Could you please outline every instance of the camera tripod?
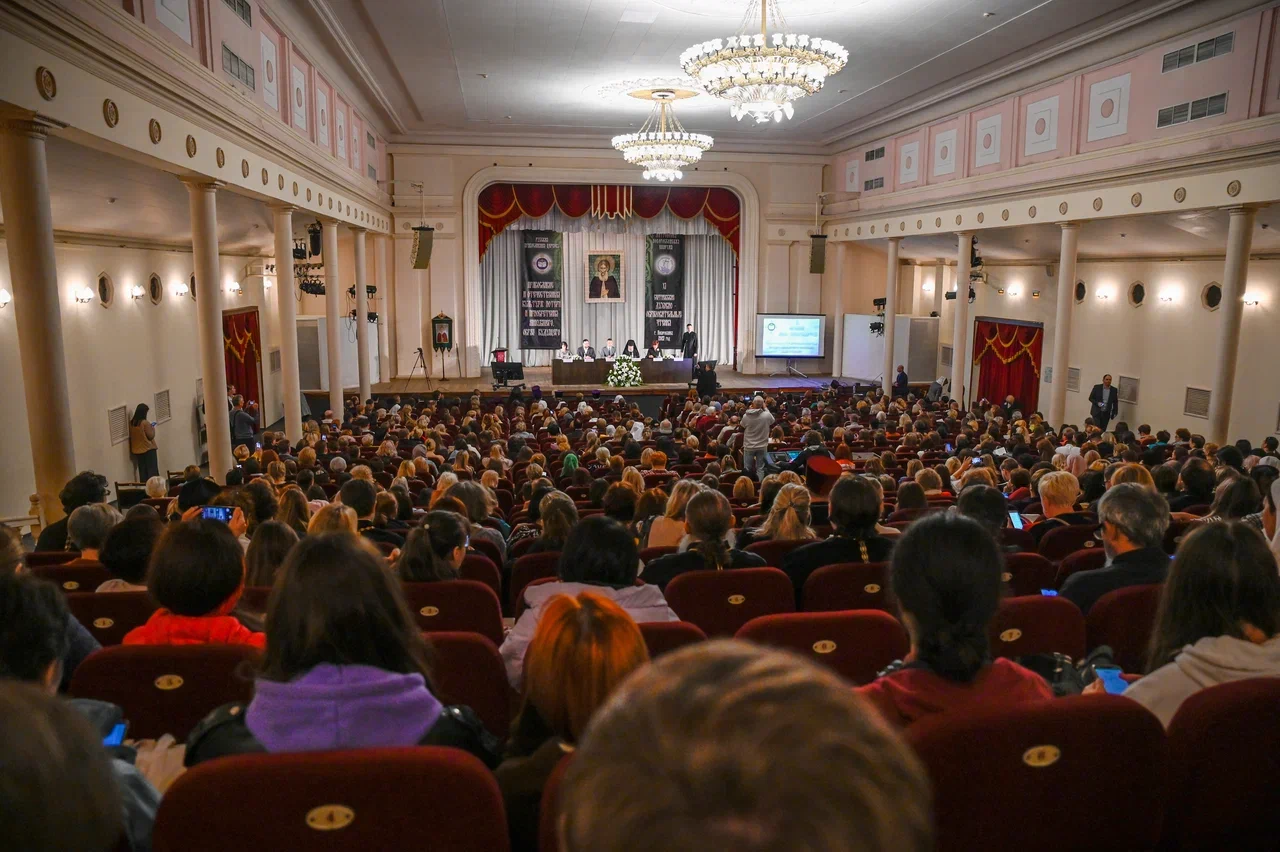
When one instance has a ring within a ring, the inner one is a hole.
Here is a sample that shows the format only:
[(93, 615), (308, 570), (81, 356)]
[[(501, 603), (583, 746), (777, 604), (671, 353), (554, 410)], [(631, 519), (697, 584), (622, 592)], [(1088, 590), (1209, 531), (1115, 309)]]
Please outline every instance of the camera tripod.
[(433, 390), (432, 383), (432, 379), (426, 366), (423, 347), (416, 348), (415, 360), (407, 377), (402, 392), (407, 392), (414, 373), (421, 366), (427, 384), (424, 392), (430, 392)]

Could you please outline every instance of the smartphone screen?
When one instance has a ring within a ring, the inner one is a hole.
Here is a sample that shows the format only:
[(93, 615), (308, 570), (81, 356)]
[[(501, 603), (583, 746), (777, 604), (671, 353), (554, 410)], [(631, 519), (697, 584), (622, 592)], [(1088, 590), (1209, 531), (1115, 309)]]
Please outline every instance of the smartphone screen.
[(1096, 666), (1095, 670), (1105, 689), (1108, 694), (1121, 694), (1128, 688), (1128, 682), (1123, 679), (1121, 667), (1115, 666)]
[(1021, 515), (1019, 512), (1011, 511), (1008, 514), (1012, 528), (1018, 530), (1022, 530), (1024, 527)]
[(234, 507), (211, 506), (207, 506), (202, 508), (202, 518), (217, 520), (228, 524), (233, 515)]
[(945, 451), (949, 453), (953, 452), (953, 447), (951, 443), (947, 443), (944, 447)]
[(1041, 589), (1040, 593), (1042, 596), (1051, 597), (1058, 596), (1058, 591), (1051, 589)]
[(103, 742), (104, 746), (115, 746), (122, 745), (127, 728), (127, 722), (122, 722), (115, 725), (109, 734), (104, 738)]
[(261, 443), (257, 443), (256, 442), (255, 447), (257, 450), (261, 450), (262, 446)]

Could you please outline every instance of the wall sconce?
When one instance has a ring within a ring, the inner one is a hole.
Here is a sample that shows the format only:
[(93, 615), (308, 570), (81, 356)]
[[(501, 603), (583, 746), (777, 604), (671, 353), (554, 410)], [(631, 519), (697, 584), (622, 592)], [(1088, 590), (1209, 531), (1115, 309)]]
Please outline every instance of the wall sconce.
[(1101, 291), (1097, 293), (1096, 299), (1106, 301), (1110, 299), (1110, 293), (1107, 291)]
[(226, 286), (226, 292), (230, 295), (238, 296), (243, 294), (243, 290), (239, 281), (230, 281)]
[(142, 286), (137, 284), (132, 284), (128, 289), (130, 297), (134, 300), (142, 299), (146, 292)]
[(1175, 302), (1177, 297), (1177, 290), (1170, 288), (1166, 288), (1159, 293), (1159, 300), (1161, 303), (1170, 304)]
[(1261, 298), (1259, 294), (1246, 292), (1242, 298), (1243, 302), (1247, 306), (1258, 306), (1261, 302)]
[(1041, 291), (1037, 290), (1033, 290), (1031, 294), (1033, 299), (1039, 299), (1041, 295)]
[(183, 297), (189, 294), (189, 286), (183, 281), (179, 280), (173, 284), (172, 289), (173, 295), (176, 297)]
[(1000, 295), (1004, 295), (1005, 293), (1006, 292), (1004, 288), (998, 288), (996, 292)]
[(1008, 290), (1008, 294), (1012, 297), (1021, 297), (1021, 289), (1018, 287), (1012, 287)]
[(274, 283), (274, 279), (270, 277), (264, 276), (263, 279), (263, 284), (264, 290), (270, 290)]
[(934, 290), (934, 284), (931, 282), (926, 282), (921, 285), (921, 291), (924, 293), (932, 293)]
[(12, 302), (12, 294), (6, 289), (0, 288), (0, 310)]
[(74, 298), (77, 303), (88, 303), (93, 301), (94, 297), (94, 291), (88, 287), (83, 287), (74, 291)]

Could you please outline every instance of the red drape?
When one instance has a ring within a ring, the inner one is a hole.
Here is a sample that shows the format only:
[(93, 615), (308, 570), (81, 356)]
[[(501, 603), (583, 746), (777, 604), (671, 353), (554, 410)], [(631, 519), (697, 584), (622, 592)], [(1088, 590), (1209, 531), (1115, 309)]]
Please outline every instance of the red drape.
[(1007, 395), (1012, 394), (1025, 415), (1037, 410), (1042, 360), (1043, 328), (980, 319), (976, 324), (974, 339), (974, 363), (978, 365), (980, 372), (977, 391), (977, 399), (985, 398), (1000, 404)]
[(732, 191), (720, 188), (599, 185), (563, 185), (494, 183), (484, 188), (479, 196), (480, 254), (482, 258), (491, 239), (523, 216), (542, 217), (555, 205), (570, 219), (590, 215), (600, 218), (654, 218), (668, 207), (678, 218), (689, 219), (701, 215), (717, 229), (737, 254), (739, 249), (740, 201)]
[(226, 378), (229, 385), (233, 385), (247, 402), (252, 401), (261, 405), (261, 394), (259, 385), (260, 335), (258, 313), (254, 311), (223, 315), (224, 351)]

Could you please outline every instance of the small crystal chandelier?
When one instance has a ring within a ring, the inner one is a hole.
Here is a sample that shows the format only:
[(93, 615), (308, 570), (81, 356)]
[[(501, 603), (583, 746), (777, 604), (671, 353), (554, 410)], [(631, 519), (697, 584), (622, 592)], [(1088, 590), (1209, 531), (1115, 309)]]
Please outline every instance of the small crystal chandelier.
[(655, 90), (648, 96), (655, 101), (652, 111), (638, 132), (616, 136), (612, 140), (612, 146), (621, 152), (629, 164), (644, 166), (643, 178), (666, 182), (680, 180), (683, 176), (682, 169), (699, 161), (703, 153), (714, 145), (711, 136), (687, 132), (677, 118), (671, 103), (676, 96), (674, 90)]
[[(758, 124), (793, 117), (792, 102), (821, 90), (828, 76), (838, 73), (847, 63), (848, 53), (841, 45), (824, 39), (788, 32), (776, 0), (751, 0), (738, 35), (726, 39), (715, 39), (690, 47), (681, 57), (681, 67), (710, 95), (731, 102), (731, 114), (739, 120), (750, 115)], [(759, 33), (750, 32), (758, 19)]]

